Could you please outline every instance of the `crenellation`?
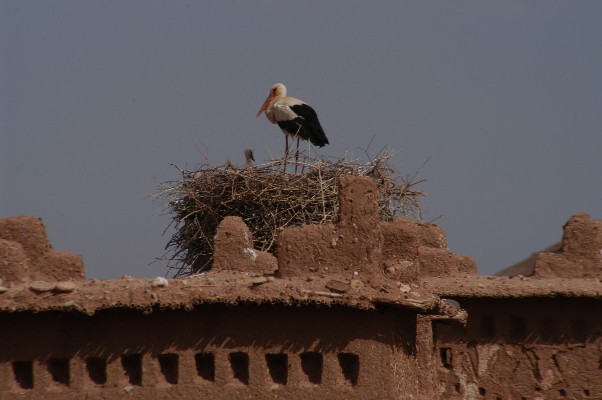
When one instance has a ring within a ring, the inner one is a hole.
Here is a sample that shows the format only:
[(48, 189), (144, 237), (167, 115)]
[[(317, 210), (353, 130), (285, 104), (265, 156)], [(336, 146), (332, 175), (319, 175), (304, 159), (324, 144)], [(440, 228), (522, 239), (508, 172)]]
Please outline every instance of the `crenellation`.
[(583, 213), (572, 216), (563, 227), (563, 233), (562, 247), (558, 252), (550, 253), (545, 252), (538, 255), (535, 261), (533, 276), (537, 278), (554, 277), (574, 278), (578, 277), (585, 278), (602, 278), (602, 221), (595, 221), (587, 214)]
[(252, 233), (241, 218), (231, 216), (223, 219), (218, 226), (214, 242), (214, 255), (213, 269), (215, 272), (224, 271), (233, 271), (263, 273), (269, 274), (274, 273), (277, 269), (277, 263), (276, 259), (273, 255), (266, 252), (255, 249)]
[(80, 256), (70, 253), (59, 252), (53, 249), (48, 238), (44, 224), (40, 218), (20, 216), (10, 218), (0, 219), (0, 256), (3, 260), (0, 264), (0, 279), (6, 284), (18, 284), (38, 280), (48, 280), (52, 281), (67, 280), (84, 280), (84, 273), (83, 262)]

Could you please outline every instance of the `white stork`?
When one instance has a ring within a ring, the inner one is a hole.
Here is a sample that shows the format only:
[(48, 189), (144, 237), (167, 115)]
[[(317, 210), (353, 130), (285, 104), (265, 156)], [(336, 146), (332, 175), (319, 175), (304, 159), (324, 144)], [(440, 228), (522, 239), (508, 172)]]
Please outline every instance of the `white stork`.
[(297, 147), (296, 160), (298, 157), (299, 139), (307, 140), (313, 145), (321, 147), (329, 143), (316, 113), (313, 108), (301, 100), (291, 97), (286, 96), (287, 90), (284, 84), (280, 83), (276, 83), (271, 88), (268, 96), (258, 113), (257, 118), (265, 111), (266, 116), (269, 121), (278, 125), (285, 135), (285, 163), (289, 151), (288, 136), (297, 137)]

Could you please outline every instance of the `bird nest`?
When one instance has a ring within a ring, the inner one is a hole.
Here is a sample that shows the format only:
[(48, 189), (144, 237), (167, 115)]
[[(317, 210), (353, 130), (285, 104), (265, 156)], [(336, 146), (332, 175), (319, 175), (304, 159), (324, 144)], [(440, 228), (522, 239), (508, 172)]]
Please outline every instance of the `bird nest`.
[(390, 220), (396, 216), (407, 216), (418, 220), (422, 219), (422, 213), (418, 200), (424, 194), (414, 187), (422, 181), (415, 181), (415, 176), (403, 178), (398, 175), (390, 162), (392, 152), (382, 152), (368, 162), (344, 159), (311, 159), (305, 156), (301, 162), (288, 162), (289, 171), (293, 165), (301, 173), (286, 173), (288, 163), (283, 159), (272, 160), (254, 167), (237, 167), (229, 163), (219, 166), (201, 165), (198, 169), (189, 171), (178, 168), (181, 174), (181, 180), (164, 184), (155, 195), (166, 200), (166, 209), (173, 219), (168, 228), (174, 227), (175, 231), (166, 245), (166, 252), (159, 260), (166, 262), (168, 274), (175, 278), (183, 277), (211, 269), (214, 238), (218, 224), (225, 216), (239, 216), (245, 221), (253, 236), (255, 248), (277, 254), (277, 234), (284, 227), (306, 224), (322, 224), (326, 222), (336, 222), (339, 207), (338, 194), (338, 177), (345, 175), (370, 177), (378, 186), (380, 214), (383, 220)]

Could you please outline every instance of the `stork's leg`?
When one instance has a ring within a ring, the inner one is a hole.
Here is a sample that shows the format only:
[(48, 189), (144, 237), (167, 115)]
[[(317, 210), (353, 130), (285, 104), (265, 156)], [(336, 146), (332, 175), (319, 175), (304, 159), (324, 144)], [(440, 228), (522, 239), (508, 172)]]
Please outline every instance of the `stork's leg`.
[(286, 172), (287, 162), (289, 150), (288, 138), (288, 134), (285, 133), (285, 145), (284, 164), (284, 172)]
[(295, 173), (297, 173), (298, 164), (299, 150), (299, 143), (300, 139), (301, 138), (297, 137), (296, 151), (295, 156)]
[(295, 173), (297, 172), (298, 162), (299, 146), (299, 142), (300, 138), (299, 133), (303, 127), (304, 126), (298, 123), (297, 122), (298, 126), (297, 130), (294, 136), (297, 137), (296, 155), (295, 158)]
[[(304, 159), (307, 163), (307, 161), (311, 162), (310, 152), (311, 144), (309, 140), (307, 141), (308, 145), (308, 149), (307, 153), (304, 157)], [(305, 163), (302, 167), (301, 173), (305, 172), (304, 171)]]

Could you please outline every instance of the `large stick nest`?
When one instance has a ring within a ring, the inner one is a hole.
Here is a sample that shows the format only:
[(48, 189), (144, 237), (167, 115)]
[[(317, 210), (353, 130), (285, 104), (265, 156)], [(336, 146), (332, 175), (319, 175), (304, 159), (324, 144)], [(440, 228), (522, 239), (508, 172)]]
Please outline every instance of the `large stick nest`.
[(414, 177), (401, 178), (390, 164), (391, 152), (384, 151), (368, 162), (344, 159), (308, 158), (296, 163), (288, 160), (287, 171), (296, 167), (299, 173), (286, 173), (283, 158), (252, 167), (237, 167), (229, 163), (215, 167), (204, 164), (196, 170), (189, 171), (178, 168), (181, 174), (181, 181), (165, 183), (155, 195), (166, 200), (166, 208), (173, 218), (170, 224), (176, 231), (166, 245), (167, 251), (161, 259), (167, 262), (168, 274), (174, 277), (182, 277), (208, 270), (212, 266), (213, 242), (218, 224), (225, 216), (240, 216), (252, 232), (256, 249), (277, 254), (277, 233), (284, 227), (305, 224), (322, 224), (329, 221), (335, 222), (338, 214), (338, 178), (343, 175), (364, 176), (372, 178), (379, 188), (379, 206), (382, 219), (389, 220), (396, 216), (406, 216), (421, 220), (422, 214), (418, 199), (424, 194), (415, 188), (419, 182)]

